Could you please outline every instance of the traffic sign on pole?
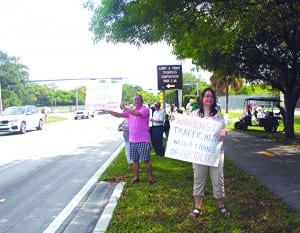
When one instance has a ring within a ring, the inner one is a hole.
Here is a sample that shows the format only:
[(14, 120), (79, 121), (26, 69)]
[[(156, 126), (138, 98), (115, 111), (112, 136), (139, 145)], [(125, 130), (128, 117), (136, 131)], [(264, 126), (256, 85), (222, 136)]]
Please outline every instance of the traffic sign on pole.
[(182, 89), (182, 66), (180, 65), (159, 65), (157, 66), (158, 84), (158, 90), (165, 90), (178, 89)]

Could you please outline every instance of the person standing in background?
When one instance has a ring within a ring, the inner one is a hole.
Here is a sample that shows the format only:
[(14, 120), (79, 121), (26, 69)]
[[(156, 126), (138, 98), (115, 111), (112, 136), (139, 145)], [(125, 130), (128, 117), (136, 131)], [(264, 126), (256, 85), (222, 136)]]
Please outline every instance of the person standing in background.
[(152, 117), (155, 110), (155, 109), (154, 105), (150, 104), (148, 104), (149, 112), (149, 129), (150, 135), (151, 137), (152, 128), (153, 124), (150, 120)]
[(165, 114), (165, 121), (163, 126), (165, 135), (168, 139), (170, 128), (170, 119), (169, 114)]
[(128, 165), (129, 170), (133, 165), (133, 160), (130, 159), (130, 150), (129, 133), (129, 123), (127, 118), (124, 118), (124, 119), (118, 127), (118, 131), (122, 131), (123, 132), (123, 136), (125, 144), (125, 152), (126, 158)]
[(163, 136), (164, 128), (163, 126), (165, 118), (165, 113), (161, 108), (161, 106), (159, 102), (156, 102), (154, 106), (155, 106), (155, 110), (153, 114), (153, 117), (149, 119), (152, 123), (151, 138), (151, 142), (155, 152), (157, 156), (164, 156), (165, 150), (164, 151), (163, 140)]
[(186, 106), (186, 112), (188, 116), (192, 111), (192, 106), (195, 102), (195, 100), (194, 99), (190, 99)]
[(49, 117), (49, 112), (50, 112), (47, 106), (45, 106), (43, 110), (44, 116), (44, 122), (47, 122)]
[(171, 117), (173, 113), (174, 115), (176, 112), (176, 108), (174, 104), (171, 104), (170, 106), (169, 115)]

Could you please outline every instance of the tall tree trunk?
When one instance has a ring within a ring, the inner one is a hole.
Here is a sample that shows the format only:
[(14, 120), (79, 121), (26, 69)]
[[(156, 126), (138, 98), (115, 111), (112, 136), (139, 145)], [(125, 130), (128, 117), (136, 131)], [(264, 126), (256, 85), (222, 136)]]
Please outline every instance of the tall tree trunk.
[(295, 139), (294, 124), (294, 115), (296, 104), (297, 98), (290, 93), (288, 92), (282, 94), (284, 94), (284, 102), (286, 114), (285, 119), (284, 125), (285, 131), (285, 138), (288, 139)]
[(229, 86), (228, 82), (229, 76), (226, 76), (225, 81), (225, 90), (226, 94), (225, 92), (226, 98), (226, 114), (228, 114), (229, 105), (228, 107), (229, 103)]

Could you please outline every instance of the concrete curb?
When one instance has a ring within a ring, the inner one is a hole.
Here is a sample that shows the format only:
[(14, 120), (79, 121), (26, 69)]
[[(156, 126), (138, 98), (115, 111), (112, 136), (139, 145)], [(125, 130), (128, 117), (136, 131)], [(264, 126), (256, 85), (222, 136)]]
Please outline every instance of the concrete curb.
[(120, 197), (124, 187), (125, 183), (126, 182), (121, 182), (116, 185), (116, 186), (101, 216), (98, 221), (94, 230), (93, 233), (104, 233), (107, 229), (111, 221), (113, 212), (117, 204), (117, 201), (119, 197)]
[(69, 203), (48, 226), (43, 232), (44, 233), (49, 233), (56, 232), (59, 228), (61, 225), (67, 218), (88, 192), (97, 181), (98, 179), (119, 154), (122, 149), (123, 149), (124, 145), (124, 143), (122, 143), (114, 152), (105, 162), (97, 171), (93, 176), (84, 186), (79, 192)]

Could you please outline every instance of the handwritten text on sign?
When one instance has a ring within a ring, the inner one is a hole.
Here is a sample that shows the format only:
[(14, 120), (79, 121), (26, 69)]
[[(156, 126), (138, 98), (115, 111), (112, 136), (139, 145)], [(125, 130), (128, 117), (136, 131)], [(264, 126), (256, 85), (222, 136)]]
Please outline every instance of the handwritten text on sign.
[(215, 121), (215, 120), (196, 117), (187, 116), (182, 114), (176, 114), (175, 119), (171, 122), (171, 126), (166, 149), (165, 156), (171, 158), (185, 161), (195, 163), (211, 166), (217, 167), (219, 162), (222, 143), (219, 139), (220, 131), (224, 126), (222, 122)]

